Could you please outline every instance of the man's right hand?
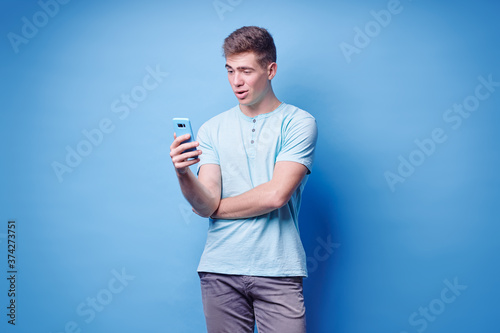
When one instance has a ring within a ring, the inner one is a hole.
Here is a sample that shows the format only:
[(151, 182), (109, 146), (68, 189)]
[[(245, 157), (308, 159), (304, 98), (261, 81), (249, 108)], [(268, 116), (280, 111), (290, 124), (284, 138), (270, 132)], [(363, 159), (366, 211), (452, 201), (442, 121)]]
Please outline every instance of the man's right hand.
[(209, 217), (215, 212), (220, 202), (221, 194), (221, 174), (219, 165), (215, 164), (206, 164), (201, 166), (197, 178), (189, 167), (201, 161), (198, 157), (202, 152), (198, 150), (182, 153), (188, 149), (198, 147), (199, 143), (197, 141), (182, 143), (190, 138), (190, 134), (186, 134), (178, 137), (174, 134), (174, 140), (170, 147), (170, 155), (176, 171), (178, 180), (183, 194), (186, 199), (191, 205), (196, 214), (205, 217)]
[[(191, 165), (198, 163), (201, 160), (197, 157), (202, 153), (201, 150), (197, 150), (183, 153), (185, 151), (191, 148), (195, 148), (199, 146), (199, 142), (195, 141), (192, 142), (182, 143), (190, 138), (190, 134), (186, 134), (176, 137), (176, 134), (174, 132), (174, 140), (170, 147), (170, 155), (173, 164), (178, 174), (185, 174)], [(195, 159), (188, 160), (193, 157)]]

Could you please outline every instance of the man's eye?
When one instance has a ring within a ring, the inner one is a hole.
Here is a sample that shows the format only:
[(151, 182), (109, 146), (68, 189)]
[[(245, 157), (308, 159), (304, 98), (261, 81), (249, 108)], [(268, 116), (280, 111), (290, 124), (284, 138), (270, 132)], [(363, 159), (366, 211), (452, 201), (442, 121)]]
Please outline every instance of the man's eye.
[(250, 74), (252, 72), (250, 71), (244, 71), (245, 74)]
[(234, 72), (232, 70), (228, 70), (228, 73), (231, 74)]

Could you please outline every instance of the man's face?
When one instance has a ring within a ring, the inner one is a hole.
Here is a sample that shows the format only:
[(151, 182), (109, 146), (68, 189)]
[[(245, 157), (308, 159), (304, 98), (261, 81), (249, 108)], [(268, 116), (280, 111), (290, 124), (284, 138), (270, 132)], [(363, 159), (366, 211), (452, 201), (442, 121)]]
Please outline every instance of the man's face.
[(258, 64), (256, 56), (253, 52), (247, 52), (226, 57), (226, 68), (228, 72), (228, 79), (234, 93), (240, 104), (250, 106), (257, 106), (271, 89), (270, 80), (275, 74), (270, 70), (271, 64), (264, 68), (263, 68)]

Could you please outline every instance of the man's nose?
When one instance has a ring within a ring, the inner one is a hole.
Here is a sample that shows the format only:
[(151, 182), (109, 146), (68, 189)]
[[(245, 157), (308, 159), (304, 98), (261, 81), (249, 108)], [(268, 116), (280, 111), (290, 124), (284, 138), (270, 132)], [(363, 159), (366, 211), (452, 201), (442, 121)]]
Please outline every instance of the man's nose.
[(240, 74), (236, 72), (233, 77), (233, 83), (235, 86), (239, 86), (243, 85), (243, 83), (242, 76)]

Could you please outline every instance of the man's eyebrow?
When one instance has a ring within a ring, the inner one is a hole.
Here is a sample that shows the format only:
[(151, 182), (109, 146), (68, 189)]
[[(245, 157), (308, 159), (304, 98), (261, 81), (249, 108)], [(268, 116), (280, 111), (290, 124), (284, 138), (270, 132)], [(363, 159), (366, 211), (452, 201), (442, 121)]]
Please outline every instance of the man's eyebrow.
[[(244, 66), (240, 66), (235, 69), (240, 70), (254, 70), (254, 68), (252, 67)], [(227, 64), (226, 63), (225, 68), (230, 69), (232, 69), (232, 67)]]

